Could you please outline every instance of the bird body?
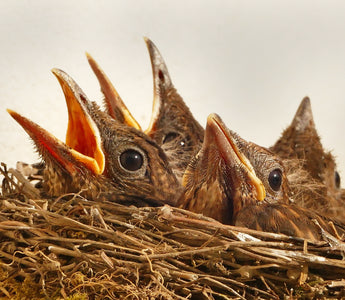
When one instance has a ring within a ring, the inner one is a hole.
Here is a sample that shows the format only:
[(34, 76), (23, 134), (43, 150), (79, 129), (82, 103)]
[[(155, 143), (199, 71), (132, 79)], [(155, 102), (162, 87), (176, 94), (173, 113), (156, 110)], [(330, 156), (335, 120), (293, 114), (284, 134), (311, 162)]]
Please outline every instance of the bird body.
[[(289, 236), (300, 237), (312, 240), (321, 240), (324, 238), (321, 228), (332, 235), (340, 236), (345, 233), (345, 226), (335, 220), (328, 218), (317, 213), (312, 210), (304, 208), (294, 204), (274, 203), (258, 203), (244, 207), (238, 214), (236, 222), (236, 226), (246, 227), (257, 230), (285, 234)], [(336, 232), (334, 232), (334, 228), (336, 228)]]
[[(188, 167), (184, 175), (183, 180), (185, 191), (179, 202), (180, 207), (212, 217), (223, 223), (260, 230), (286, 234), (316, 240), (322, 239), (320, 227), (329, 232), (332, 227), (327, 223), (332, 220), (309, 210), (298, 206), (291, 203), (289, 197), (289, 183), (286, 175), (283, 161), (270, 151), (253, 143), (245, 141), (225, 126), (219, 116), (213, 114), (208, 117), (203, 146), (195, 158)], [(340, 233), (344, 233), (344, 225), (335, 223)], [(313, 221), (318, 220), (318, 224)]]

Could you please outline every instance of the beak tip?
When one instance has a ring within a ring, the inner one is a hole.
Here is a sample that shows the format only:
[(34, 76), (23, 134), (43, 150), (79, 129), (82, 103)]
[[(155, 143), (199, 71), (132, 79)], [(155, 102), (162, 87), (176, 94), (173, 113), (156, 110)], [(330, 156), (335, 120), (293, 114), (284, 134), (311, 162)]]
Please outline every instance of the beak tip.
[(93, 60), (93, 59), (89, 52), (86, 51), (85, 54), (88, 61)]
[(55, 76), (56, 77), (59, 79), (61, 76), (62, 78), (62, 71), (60, 69), (56, 68), (52, 68), (51, 71)]
[(310, 102), (310, 100), (309, 96), (305, 96), (302, 101), (309, 102)]
[(216, 120), (218, 117), (218, 115), (214, 113), (212, 113), (208, 115), (207, 120), (208, 121)]
[(210, 113), (212, 114), (208, 115), (207, 120), (207, 125), (208, 127), (216, 125), (219, 127), (219, 124), (223, 123), (222, 122), (218, 114), (214, 113)]
[(147, 38), (149, 37), (144, 36), (143, 38), (145, 43), (146, 43), (146, 45), (149, 50), (149, 52), (153, 51), (154, 48), (155, 50), (155, 46), (151, 39)]
[(18, 120), (20, 117), (20, 115), (16, 112), (10, 109), (6, 109), (7, 113), (8, 112), (12, 118), (18, 121)]

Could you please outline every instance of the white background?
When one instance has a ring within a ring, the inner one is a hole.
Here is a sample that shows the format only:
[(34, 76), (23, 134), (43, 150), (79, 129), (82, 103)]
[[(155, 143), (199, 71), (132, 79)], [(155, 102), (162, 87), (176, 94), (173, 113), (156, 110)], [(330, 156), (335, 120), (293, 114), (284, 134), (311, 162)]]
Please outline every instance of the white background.
[(302, 98), (307, 95), (311, 98), (315, 121), (324, 146), (336, 155), (340, 173), (345, 176), (344, 134), (345, 124), (345, 1), (200, 1), (80, 1), (19, 1), (1, 0), (0, 6), (0, 159), (12, 167), (17, 160), (32, 162), (38, 160), (32, 144), (24, 131), (4, 110), (10, 108), (30, 118), (64, 141), (67, 118), (64, 97), (57, 81), (49, 70), (56, 66), (69, 73), (79, 84), (90, 98), (100, 103), (102, 98), (97, 81), (87, 63), (84, 52), (90, 52), (106, 72), (137, 120), (146, 128), (150, 118), (152, 102), (152, 78), (149, 57), (142, 37), (146, 36), (153, 40), (160, 50), (168, 66), (174, 84), (201, 124), (205, 125), (208, 113), (219, 113), (228, 126), (244, 138), (265, 146), (271, 146), (290, 122)]

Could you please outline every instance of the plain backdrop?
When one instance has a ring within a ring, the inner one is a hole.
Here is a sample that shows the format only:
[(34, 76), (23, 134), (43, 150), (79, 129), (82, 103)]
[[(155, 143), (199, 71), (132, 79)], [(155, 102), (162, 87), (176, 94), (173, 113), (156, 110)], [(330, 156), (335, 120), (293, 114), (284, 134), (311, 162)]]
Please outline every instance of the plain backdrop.
[(75, 79), (91, 99), (100, 103), (102, 98), (97, 81), (89, 67), (85, 57), (85, 51), (91, 53), (108, 75), (137, 120), (146, 128), (150, 119), (153, 93), (150, 60), (142, 37), (146, 36), (154, 41), (165, 59), (175, 86), (201, 124), (205, 125), (207, 115), (214, 112), (219, 114), (228, 126), (244, 138), (265, 146), (270, 146), (275, 142), (284, 128), (289, 125), (302, 98), (308, 95), (311, 99), (315, 122), (325, 148), (332, 151), (337, 159), (340, 173), (345, 176), (344, 132), (345, 126), (345, 1), (235, 1), (231, 0), (199, 1), (164, 1), (160, 0), (130, 1), (76, 1), (25, 1), (1, 0), (0, 5), (0, 139), (1, 148), (0, 160), (12, 166), (18, 161), (36, 162), (38, 157), (26, 133), (6, 112), (6, 108), (10, 108), (28, 117), (48, 130), (60, 139), (64, 141), (67, 122), (67, 114), (64, 97), (57, 81), (50, 71), (54, 66), (63, 69)]

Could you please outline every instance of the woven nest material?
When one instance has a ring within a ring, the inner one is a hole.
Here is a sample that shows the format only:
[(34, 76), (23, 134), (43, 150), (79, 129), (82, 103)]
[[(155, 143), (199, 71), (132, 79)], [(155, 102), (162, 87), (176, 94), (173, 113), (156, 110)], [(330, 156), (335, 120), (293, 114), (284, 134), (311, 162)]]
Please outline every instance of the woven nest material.
[(325, 242), (312, 242), (283, 235), (263, 232), (225, 225), (200, 215), (172, 207), (128, 207), (114, 203), (90, 201), (77, 194), (71, 194), (55, 199), (34, 199), (37, 192), (30, 184), (2, 165), (1, 172), (3, 176), (0, 217), (0, 297), (15, 299), (57, 299), (62, 298), (79, 299), (268, 299), (306, 297), (336, 298), (345, 297), (345, 262), (343, 258), (344, 244), (325, 234)]

